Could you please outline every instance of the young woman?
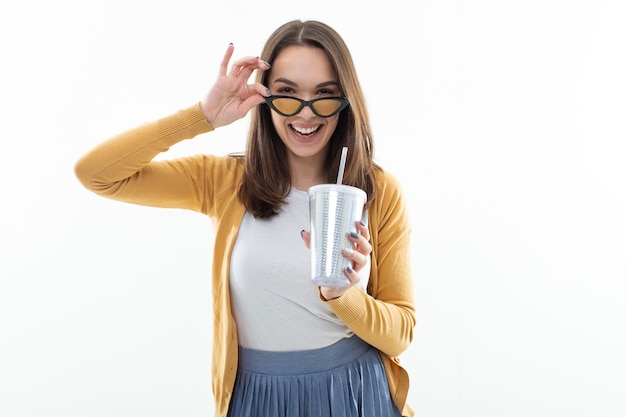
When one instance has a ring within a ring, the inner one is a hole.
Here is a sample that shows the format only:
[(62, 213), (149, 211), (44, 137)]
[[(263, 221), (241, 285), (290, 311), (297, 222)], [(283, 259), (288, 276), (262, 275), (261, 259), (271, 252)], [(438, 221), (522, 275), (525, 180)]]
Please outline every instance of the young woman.
[[(229, 64), (235, 47), (228, 45), (216, 82), (204, 99), (190, 107), (115, 136), (84, 155), (75, 166), (77, 176), (87, 189), (109, 198), (149, 206), (183, 208), (205, 213), (215, 222), (215, 240), (212, 275), (214, 317), (212, 374), (217, 416), (374, 417), (413, 416), (407, 401), (408, 377), (397, 357), (411, 345), (415, 323), (410, 255), (410, 225), (405, 201), (397, 180), (373, 162), (373, 145), (365, 102), (350, 53), (341, 37), (329, 26), (315, 21), (291, 21), (278, 28), (268, 39), (260, 57), (246, 57)], [(343, 288), (315, 287), (310, 280), (308, 187), (336, 181), (342, 147), (349, 149), (342, 182), (367, 192), (366, 217), (350, 237), (354, 247), (342, 254), (352, 262), (345, 272), (351, 284)], [(228, 156), (198, 155), (164, 161), (153, 158), (175, 144), (230, 124), (250, 112), (251, 121), (245, 154)], [(256, 83), (248, 82), (256, 70)]]

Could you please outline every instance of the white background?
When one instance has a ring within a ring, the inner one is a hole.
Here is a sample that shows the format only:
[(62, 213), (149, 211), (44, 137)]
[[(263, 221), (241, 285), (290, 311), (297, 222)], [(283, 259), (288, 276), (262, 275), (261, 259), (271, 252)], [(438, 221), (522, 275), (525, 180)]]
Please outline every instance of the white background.
[[(267, 36), (279, 25), (294, 18), (322, 20), (337, 28), (350, 46), (370, 108), (378, 161), (402, 180), (413, 218), (413, 254), (418, 322), (414, 343), (402, 358), (412, 377), (410, 402), (420, 417), (626, 416), (626, 194), (626, 76), (626, 3), (620, 0), (408, 1), (191, 1), (47, 1), (4, 2), (0, 9), (1, 190), (0, 247), (0, 417), (209, 416), (214, 412), (210, 386), (211, 313), (209, 272), (213, 237), (210, 221), (197, 213), (141, 207), (109, 201), (83, 190), (73, 175), (73, 164), (83, 152), (115, 133), (191, 105), (210, 87), (227, 44), (234, 42), (237, 56), (258, 55)], [(201, 152), (222, 154), (243, 149), (247, 120), (174, 147), (166, 157)]]

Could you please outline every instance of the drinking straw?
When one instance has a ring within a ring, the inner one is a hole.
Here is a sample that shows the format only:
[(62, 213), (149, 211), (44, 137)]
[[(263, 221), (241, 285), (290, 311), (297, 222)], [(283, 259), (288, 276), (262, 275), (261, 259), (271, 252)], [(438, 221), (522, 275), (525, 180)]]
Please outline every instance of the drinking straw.
[(342, 181), (345, 168), (345, 165), (348, 147), (343, 147), (342, 150), (339, 168), (337, 180), (337, 185), (343, 184), (342, 183)]

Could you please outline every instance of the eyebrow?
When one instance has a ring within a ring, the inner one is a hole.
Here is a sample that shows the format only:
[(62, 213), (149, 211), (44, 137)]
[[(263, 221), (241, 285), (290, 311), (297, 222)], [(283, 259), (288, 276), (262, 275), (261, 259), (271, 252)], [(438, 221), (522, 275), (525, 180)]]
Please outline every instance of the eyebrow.
[[(291, 86), (297, 86), (297, 83), (285, 78), (278, 78), (272, 81), (274, 83), (280, 82)], [(325, 87), (330, 86), (339, 86), (338, 82), (333, 80), (329, 81), (328, 81), (317, 84), (316, 87), (317, 88)]]

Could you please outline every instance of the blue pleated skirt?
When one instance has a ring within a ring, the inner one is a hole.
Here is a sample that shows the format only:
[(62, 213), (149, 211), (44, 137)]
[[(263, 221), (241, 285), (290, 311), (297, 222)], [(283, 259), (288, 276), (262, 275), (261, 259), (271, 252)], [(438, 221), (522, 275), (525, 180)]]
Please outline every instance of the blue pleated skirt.
[(277, 352), (239, 348), (239, 365), (233, 394), (228, 413), (228, 417), (402, 417), (391, 398), (384, 368), (377, 350), (357, 337), (357, 336), (342, 340), (328, 347), (313, 350)]

